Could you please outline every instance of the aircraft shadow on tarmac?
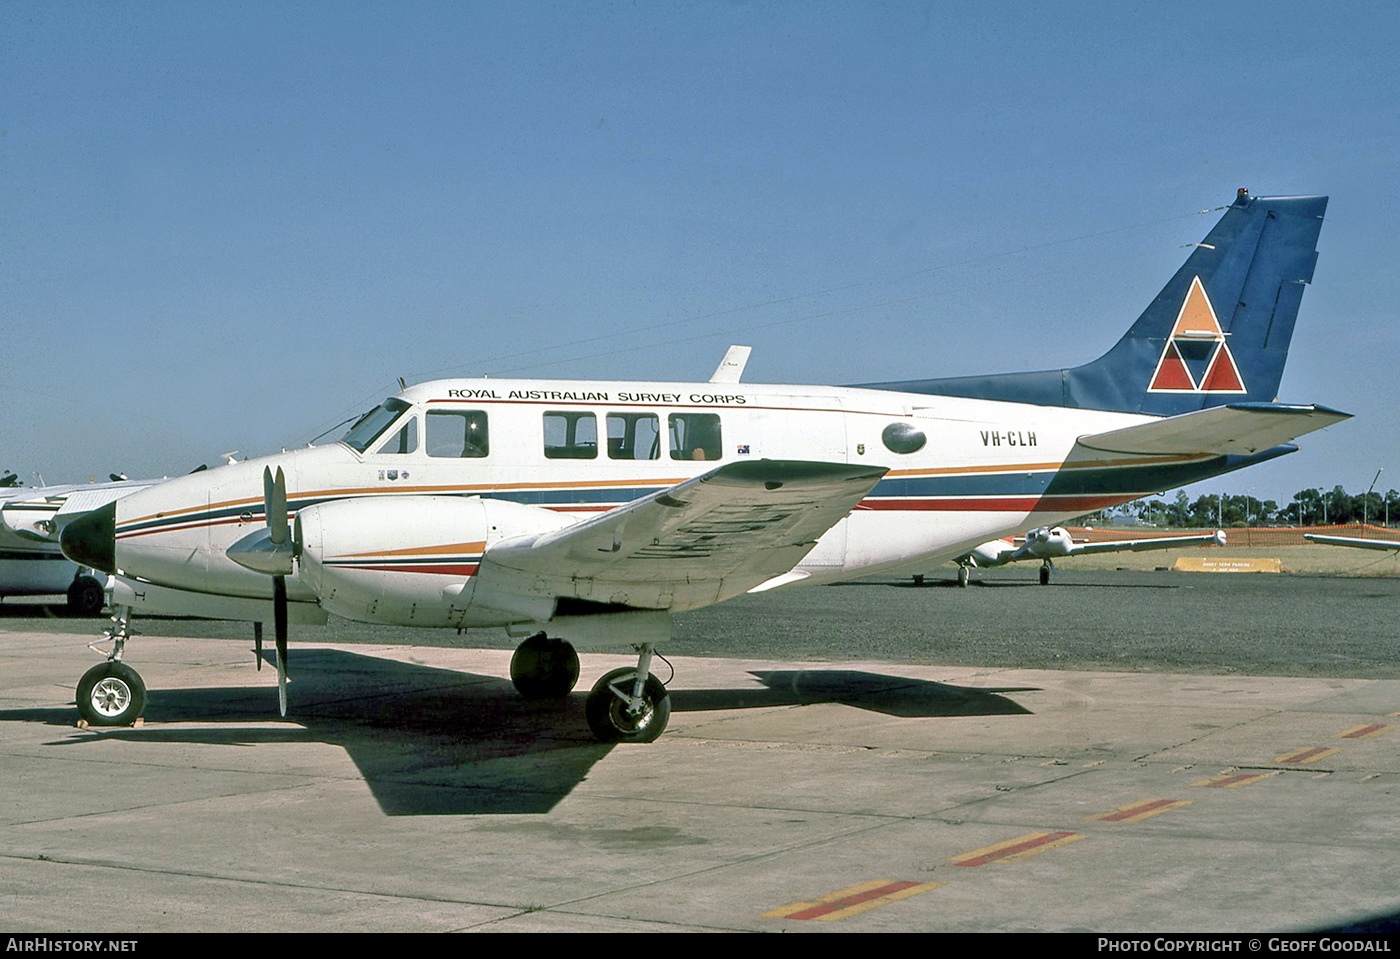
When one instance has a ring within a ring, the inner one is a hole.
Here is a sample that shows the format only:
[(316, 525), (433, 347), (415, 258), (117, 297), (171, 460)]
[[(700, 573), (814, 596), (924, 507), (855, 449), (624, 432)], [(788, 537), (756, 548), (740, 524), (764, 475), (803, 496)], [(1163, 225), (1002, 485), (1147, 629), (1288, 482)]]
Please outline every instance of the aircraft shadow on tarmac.
[[(377, 658), (340, 649), (291, 649), (288, 725), (276, 725), (276, 690), (272, 686), (152, 689), (142, 726), (97, 729), (50, 744), (82, 749), (114, 737), (137, 742), (225, 745), (326, 743), (345, 749), (386, 815), (545, 814), (564, 798), (613, 747), (593, 740), (584, 717), (585, 691), (576, 691), (564, 700), (532, 701), (521, 698), (507, 679)], [(1001, 695), (1014, 689), (976, 689), (854, 670), (817, 669), (753, 672), (764, 688), (672, 691), (672, 713), (776, 707), (836, 702), (901, 718), (1027, 714), (1028, 710)], [(77, 716), (71, 707), (0, 711), (0, 720), (70, 726)]]

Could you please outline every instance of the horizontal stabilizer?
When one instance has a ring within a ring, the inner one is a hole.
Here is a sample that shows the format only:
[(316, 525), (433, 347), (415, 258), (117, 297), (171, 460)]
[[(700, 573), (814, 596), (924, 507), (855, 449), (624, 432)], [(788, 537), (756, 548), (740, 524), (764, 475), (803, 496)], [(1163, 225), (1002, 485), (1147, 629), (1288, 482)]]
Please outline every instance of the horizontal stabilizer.
[(1231, 404), (1177, 415), (1126, 428), (1080, 437), (1077, 445), (1098, 451), (1133, 454), (1190, 454), (1250, 455), (1288, 443), (1300, 436), (1350, 418), (1350, 414), (1315, 405)]
[(486, 549), (478, 571), (479, 587), (519, 594), (562, 596), (631, 607), (683, 609), (736, 595), (789, 571), (815, 544), (818, 538), (850, 512), (885, 474), (886, 469), (824, 462), (760, 460), (730, 464), (562, 530), (503, 541)]

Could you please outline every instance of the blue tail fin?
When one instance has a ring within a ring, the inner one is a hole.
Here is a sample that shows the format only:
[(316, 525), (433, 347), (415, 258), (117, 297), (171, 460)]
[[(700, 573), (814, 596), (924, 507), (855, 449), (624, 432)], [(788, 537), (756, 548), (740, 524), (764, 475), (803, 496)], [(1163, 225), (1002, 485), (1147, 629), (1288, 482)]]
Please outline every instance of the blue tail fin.
[(1172, 415), (1225, 404), (1275, 401), (1305, 284), (1312, 280), (1317, 244), (1327, 197), (1251, 197), (1242, 189), (1237, 200), (1114, 348), (1088, 364), (1070, 369), (865, 385), (874, 388), (1078, 408)]

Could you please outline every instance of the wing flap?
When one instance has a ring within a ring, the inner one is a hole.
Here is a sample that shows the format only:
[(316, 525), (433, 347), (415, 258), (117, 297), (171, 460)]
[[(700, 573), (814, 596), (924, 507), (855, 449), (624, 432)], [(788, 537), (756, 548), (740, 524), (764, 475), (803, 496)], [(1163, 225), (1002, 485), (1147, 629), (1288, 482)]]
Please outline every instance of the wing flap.
[(1315, 405), (1235, 404), (1191, 412), (1112, 431), (1079, 437), (1078, 445), (1104, 452), (1136, 454), (1187, 454), (1250, 455), (1285, 444), (1300, 436), (1350, 418), (1350, 414)]
[(887, 472), (882, 468), (802, 461), (759, 460), (730, 464), (575, 525), (540, 535), (505, 540), (487, 549), (477, 570), (481, 587), (507, 592), (564, 596), (644, 608), (689, 608), (741, 593), (790, 570), (814, 546), (818, 538), (848, 514)]

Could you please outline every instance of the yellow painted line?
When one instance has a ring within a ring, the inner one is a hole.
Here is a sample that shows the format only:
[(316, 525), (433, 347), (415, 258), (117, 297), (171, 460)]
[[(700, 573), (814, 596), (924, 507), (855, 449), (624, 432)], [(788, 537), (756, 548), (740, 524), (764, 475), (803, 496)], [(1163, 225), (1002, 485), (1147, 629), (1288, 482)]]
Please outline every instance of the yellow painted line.
[(1384, 733), (1395, 728), (1394, 726), (1381, 724), (1368, 724), (1355, 727), (1333, 737), (1335, 739), (1353, 739), (1366, 738)]
[(948, 859), (950, 863), (961, 866), (973, 867), (995, 862), (1008, 862), (1026, 858), (1040, 853), (1088, 837), (1082, 834), (1065, 831), (1047, 831), (1027, 834), (1001, 843), (986, 847)]
[(1224, 788), (1240, 788), (1278, 775), (1277, 771), (1252, 774), (1222, 774), (1206, 779), (1188, 784), (1193, 787)]
[(1316, 746), (1299, 749), (1279, 756), (1273, 760), (1278, 763), (1293, 764), (1305, 764), (1314, 762), (1326, 756), (1339, 752), (1338, 748)]
[(1191, 801), (1149, 798), (1103, 813), (1087, 817), (1085, 821), (1128, 822), (1137, 822), (1192, 803)]
[(835, 921), (942, 887), (945, 883), (918, 883), (885, 879), (877, 879), (835, 892), (811, 902), (798, 902), (763, 913), (763, 917), (821, 921)]

